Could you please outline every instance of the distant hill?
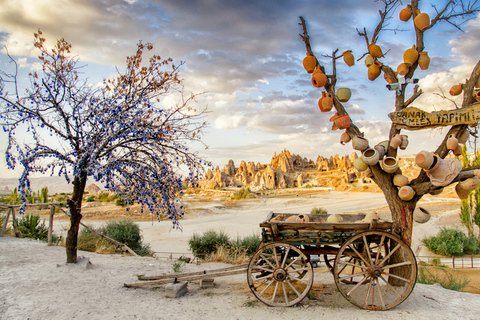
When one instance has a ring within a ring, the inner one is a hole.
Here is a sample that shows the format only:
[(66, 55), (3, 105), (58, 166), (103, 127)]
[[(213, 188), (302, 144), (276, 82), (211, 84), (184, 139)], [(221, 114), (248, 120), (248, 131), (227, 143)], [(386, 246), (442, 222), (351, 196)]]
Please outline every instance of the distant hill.
[[(31, 183), (31, 188), (34, 192), (40, 190), (44, 187), (48, 187), (49, 194), (62, 193), (71, 193), (73, 190), (73, 186), (66, 181), (64, 177), (52, 176), (53, 177), (47, 176), (49, 177), (32, 178), (30, 179)], [(0, 194), (9, 194), (15, 188), (18, 186), (18, 178), (0, 179)], [(87, 187), (95, 181), (87, 181)], [(99, 186), (103, 189), (99, 183), (94, 183)]]

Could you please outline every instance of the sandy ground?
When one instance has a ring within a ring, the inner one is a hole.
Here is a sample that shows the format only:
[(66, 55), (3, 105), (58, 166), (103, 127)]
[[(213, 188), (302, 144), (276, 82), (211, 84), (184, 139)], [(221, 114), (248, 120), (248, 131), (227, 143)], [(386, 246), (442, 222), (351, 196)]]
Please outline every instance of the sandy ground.
[[(290, 308), (275, 308), (269, 307), (256, 300), (248, 288), (244, 274), (215, 279), (215, 288), (201, 289), (196, 281), (188, 283), (188, 293), (180, 298), (165, 298), (163, 286), (155, 288), (125, 288), (122, 284), (135, 282), (138, 274), (152, 275), (173, 273), (173, 262), (163, 258), (148, 258), (113, 255), (104, 255), (79, 251), (78, 255), (88, 257), (92, 264), (91, 269), (81, 265), (65, 265), (65, 248), (55, 246), (49, 247), (44, 243), (31, 240), (2, 237), (0, 241), (0, 319), (225, 319), (316, 319), (320, 318), (363, 319), (479, 319), (478, 310), (480, 295), (446, 290), (437, 285), (427, 285), (417, 284), (409, 298), (392, 310), (377, 312), (358, 309), (343, 298), (335, 287), (332, 275), (316, 268), (314, 287), (311, 291), (310, 299)], [(263, 221), (270, 211), (283, 212), (309, 213), (312, 207), (319, 206), (326, 208), (329, 213), (366, 212), (373, 209), (388, 218), (386, 205), (382, 194), (326, 192), (315, 195), (285, 198), (267, 198), (248, 201), (241, 208), (227, 209), (214, 202), (215, 210), (211, 210), (209, 215), (190, 218), (182, 221), (183, 232), (172, 229), (168, 222), (141, 222), (144, 239), (156, 252), (188, 252), (188, 240), (192, 233), (201, 233), (208, 229), (224, 230), (232, 236), (260, 233), (259, 222)], [(427, 224), (414, 226), (414, 251), (418, 250), (419, 239), (426, 235), (434, 234), (442, 224), (457, 224), (454, 211), (459, 209), (456, 200), (428, 196), (421, 205), (429, 208), (434, 216)], [(224, 264), (211, 263), (198, 265), (190, 264), (185, 266), (185, 272), (226, 267)], [(55, 233), (59, 231), (66, 221), (57, 221)]]

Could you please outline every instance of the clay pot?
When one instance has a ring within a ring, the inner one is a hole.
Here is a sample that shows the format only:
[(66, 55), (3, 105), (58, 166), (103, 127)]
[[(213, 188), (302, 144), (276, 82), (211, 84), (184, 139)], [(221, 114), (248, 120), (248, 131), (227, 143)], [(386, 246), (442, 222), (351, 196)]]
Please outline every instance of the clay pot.
[(350, 67), (354, 65), (355, 64), (355, 60), (353, 55), (351, 51), (352, 50), (348, 50), (344, 52), (343, 53), (343, 59), (346, 64)]
[(367, 68), (371, 66), (374, 62), (374, 58), (370, 55), (367, 55), (364, 61), (366, 66), (367, 66)]
[(412, 48), (408, 49), (405, 51), (403, 56), (404, 58), (404, 63), (409, 67), (415, 63), (417, 61), (419, 54), (415, 48), (415, 45), (412, 45)]
[(466, 130), (457, 138), (460, 145), (461, 144), (465, 144), (467, 141), (470, 135), (469, 131), (467, 130)]
[(402, 9), (399, 14), (399, 19), (402, 21), (408, 21), (411, 17), (412, 16), (411, 5), (407, 5), (406, 8)]
[(367, 139), (363, 137), (359, 136), (355, 136), (352, 140), (352, 147), (356, 150), (363, 151), (368, 148), (369, 143)]
[(418, 166), (424, 169), (429, 169), (433, 164), (435, 157), (434, 159), (433, 153), (423, 150), (417, 154), (415, 158), (415, 161)]
[(311, 53), (307, 52), (307, 56), (303, 59), (303, 65), (307, 72), (309, 73), (313, 73), (314, 69), (315, 71), (316, 63), (316, 58)]
[(479, 187), (480, 183), (480, 181), (478, 177), (477, 176), (473, 176), (473, 177), (468, 178), (459, 182), (460, 187), (466, 190), (473, 190)]
[(399, 165), (398, 161), (396, 158), (392, 157), (385, 157), (383, 160), (382, 164), (382, 168), (385, 172), (389, 173), (393, 173), (398, 169)]
[(363, 151), (363, 160), (367, 165), (372, 166), (378, 163), (379, 159), (379, 154), (377, 150), (373, 148), (369, 148)]
[(312, 76), (312, 83), (314, 87), (322, 87), (326, 84), (328, 80), (326, 75), (321, 71), (320, 66), (316, 66), (318, 67), (313, 71)]
[(401, 135), (402, 141), (399, 147), (401, 150), (405, 150), (408, 146), (409, 142), (408, 137), (407, 135)]
[(331, 214), (333, 215), (329, 215), (326, 221), (329, 223), (339, 223), (343, 222), (343, 217), (340, 217), (342, 216), (335, 214)]
[(409, 182), (407, 177), (401, 174), (396, 174), (393, 179), (393, 184), (398, 187), (402, 187), (406, 185), (408, 185)]
[(413, 215), (413, 220), (418, 223), (425, 223), (429, 221), (431, 217), (431, 214), (425, 209), (421, 207), (418, 207), (414, 210)]
[(392, 138), (390, 142), (390, 147), (393, 149), (397, 149), (402, 143), (402, 139), (401, 135), (397, 134), (395, 134)]
[(384, 158), (386, 151), (385, 147), (382, 145), (378, 144), (375, 146), (374, 147), (377, 151), (379, 155), (379, 159), (382, 160)]
[(398, 192), (399, 197), (404, 201), (409, 201), (414, 197), (415, 193), (415, 192), (412, 187), (411, 187), (407, 185), (400, 188)]
[[(334, 102), (333, 101), (333, 96), (332, 94), (327, 92), (322, 100), (322, 102), (323, 112), (327, 112), (331, 110), (333, 106)], [(321, 109), (322, 111), (322, 108)]]
[(456, 191), (458, 197), (463, 200), (468, 199), (468, 198), (470, 191), (468, 190), (463, 189), (460, 184), (459, 182), (455, 187), (455, 191)]
[(351, 96), (351, 91), (349, 88), (345, 88), (344, 87), (337, 89), (336, 95), (339, 101), (342, 102), (348, 102)]
[(417, 28), (421, 31), (423, 31), (427, 29), (430, 25), (430, 19), (427, 13), (420, 13), (419, 9), (418, 11), (417, 9), (417, 14), (414, 20), (414, 23), (416, 27)]
[(408, 66), (404, 63), (402, 63), (398, 65), (397, 69), (397, 73), (402, 76), (406, 75), (409, 71), (409, 66)]
[(430, 57), (428, 56), (428, 52), (424, 51), (419, 53), (418, 61), (418, 65), (419, 65), (421, 70), (427, 70), (429, 67), (430, 61)]
[(479, 169), (475, 169), (477, 170), (474, 170), (474, 175), (480, 178), (480, 170)]
[(379, 218), (378, 213), (374, 212), (371, 212), (369, 213), (365, 216), (363, 220), (360, 220), (365, 223), (370, 223), (374, 220), (379, 220)]
[(356, 159), (353, 164), (355, 168), (359, 171), (363, 171), (367, 170), (368, 166), (361, 157), (360, 157)]
[(458, 156), (462, 155), (463, 151), (463, 149), (461, 145), (460, 144), (455, 148), (457, 149), (453, 150), (453, 154), (456, 156)]
[(383, 54), (381, 48), (377, 44), (373, 43), (371, 43), (368, 47), (369, 52), (373, 58), (378, 58), (383, 57)]
[(374, 81), (380, 75), (381, 71), (380, 65), (375, 62), (368, 68), (368, 78), (370, 81)]
[(461, 84), (456, 84), (458, 85), (453, 85), (450, 90), (449, 92), (451, 94), (449, 95), (456, 96), (458, 95), (461, 94), (463, 89)]
[(480, 91), (474, 91), (472, 94), (474, 101), (479, 102), (480, 102)]
[(439, 186), (443, 187), (451, 183), (457, 176), (461, 170), (461, 164), (459, 160), (450, 158), (448, 159), (441, 159), (438, 155), (434, 154), (435, 159), (436, 157), (436, 162), (432, 168), (425, 170), (427, 175), (430, 179), (431, 184), (434, 186)]
[(389, 141), (387, 140), (385, 140), (381, 142), (377, 145), (382, 145), (385, 149), (386, 150), (387, 150), (389, 146)]
[(349, 116), (347, 115), (340, 115), (342, 116), (338, 116), (334, 121), (334, 122), (338, 128), (339, 129), (347, 129), (351, 124), (351, 120)]
[(447, 149), (451, 150), (455, 150), (459, 145), (458, 141), (455, 135), (456, 134), (451, 134), (447, 140), (446, 147), (447, 145)]
[[(323, 98), (324, 100), (326, 96), (326, 92), (322, 91), (322, 96), (319, 100), (318, 103), (319, 109), (320, 107), (321, 112), (327, 112), (325, 109), (324, 111), (323, 104)], [(329, 111), (331, 110), (327, 110)]]
[(342, 133), (340, 141), (341, 144), (344, 145), (350, 141), (351, 139), (350, 135), (349, 135), (346, 130), (344, 133)]

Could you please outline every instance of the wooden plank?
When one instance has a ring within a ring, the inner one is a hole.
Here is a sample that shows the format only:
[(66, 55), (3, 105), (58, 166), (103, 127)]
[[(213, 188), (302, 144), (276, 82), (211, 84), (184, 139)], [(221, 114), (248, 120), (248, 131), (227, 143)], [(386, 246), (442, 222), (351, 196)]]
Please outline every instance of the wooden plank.
[(137, 276), (138, 280), (157, 280), (164, 279), (182, 276), (180, 277), (199, 275), (211, 275), (212, 273), (216, 273), (221, 272), (247, 268), (249, 264), (242, 264), (236, 266), (223, 268), (219, 269), (207, 270), (177, 274), (162, 275), (146, 276), (141, 275)]
[(124, 284), (125, 287), (140, 287), (145, 286), (162, 284), (178, 282), (184, 281), (188, 281), (199, 280), (205, 278), (209, 278), (220, 277), (244, 273), (247, 271), (247, 267), (243, 269), (235, 270), (231, 271), (214, 273), (198, 275), (191, 276), (181, 277), (181, 274), (177, 275), (170, 275), (170, 278), (150, 281), (146, 281), (137, 283)]
[[(304, 231), (311, 230), (334, 231), (349, 231), (347, 230), (357, 231), (366, 230), (370, 228), (370, 223), (334, 223), (312, 222), (307, 223), (299, 222), (277, 222), (269, 224), (267, 223), (265, 224), (261, 223), (259, 227), (264, 227), (268, 228), (275, 225), (278, 229), (278, 232), (290, 230), (295, 231), (295, 230)], [(381, 221), (376, 224), (376, 229), (388, 230), (393, 226), (392, 222), (385, 221)]]
[(480, 120), (480, 103), (475, 103), (468, 107), (459, 109), (435, 111), (430, 113), (414, 107), (409, 107), (397, 112), (390, 113), (388, 115), (397, 128), (412, 130), (418, 130), (443, 126), (448, 126), (461, 124), (476, 125)]
[(53, 229), (53, 221), (55, 212), (55, 208), (52, 204), (50, 207), (49, 225), (48, 234), (48, 246), (50, 246), (52, 245)]

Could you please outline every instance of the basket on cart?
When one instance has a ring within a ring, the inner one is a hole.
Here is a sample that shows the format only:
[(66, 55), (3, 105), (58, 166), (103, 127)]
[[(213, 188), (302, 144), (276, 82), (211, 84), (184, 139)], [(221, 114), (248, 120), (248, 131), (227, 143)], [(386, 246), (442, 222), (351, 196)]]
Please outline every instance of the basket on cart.
[[(328, 215), (307, 215), (309, 222), (288, 222), (284, 220), (293, 214), (271, 213), (260, 225), (262, 229), (262, 243), (251, 259), (247, 269), (247, 278), (250, 289), (259, 300), (270, 306), (292, 306), (303, 300), (313, 285), (314, 273), (310, 260), (310, 255), (322, 255), (327, 266), (333, 274), (336, 286), (342, 295), (353, 304), (361, 308), (372, 310), (385, 310), (395, 307), (407, 298), (415, 286), (417, 275), (417, 264), (414, 254), (408, 245), (392, 233), (392, 222), (377, 220), (364, 223), (365, 213), (340, 215), (344, 221), (340, 223), (327, 222)], [(282, 222), (275, 219), (280, 215), (285, 216)]]

